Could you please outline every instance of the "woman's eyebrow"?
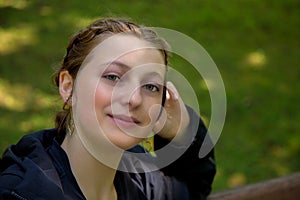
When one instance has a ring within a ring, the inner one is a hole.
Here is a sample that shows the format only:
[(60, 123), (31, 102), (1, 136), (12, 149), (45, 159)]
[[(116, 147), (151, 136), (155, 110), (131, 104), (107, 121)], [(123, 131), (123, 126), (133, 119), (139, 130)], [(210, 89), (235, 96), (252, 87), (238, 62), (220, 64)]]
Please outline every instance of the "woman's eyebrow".
[(131, 69), (131, 67), (127, 65), (126, 64), (119, 61), (111, 61), (113, 62), (108, 62), (104, 64), (104, 65), (108, 66), (113, 65), (120, 67), (122, 70), (127, 71)]
[[(109, 66), (111, 66), (112, 65), (120, 67), (122, 71), (126, 72), (132, 70), (132, 68), (126, 64), (122, 62), (118, 61), (114, 61), (110, 62), (107, 62), (102, 65)], [(155, 71), (151, 71), (153, 72), (149, 72), (145, 74), (145, 77), (148, 78), (155, 78), (155, 77), (159, 79), (159, 81), (163, 81), (165, 78), (159, 73)]]
[(164, 77), (161, 77), (163, 76), (159, 73), (154, 71), (149, 73), (148, 73), (144, 76), (147, 78), (158, 78), (158, 80), (163, 82), (164, 81)]

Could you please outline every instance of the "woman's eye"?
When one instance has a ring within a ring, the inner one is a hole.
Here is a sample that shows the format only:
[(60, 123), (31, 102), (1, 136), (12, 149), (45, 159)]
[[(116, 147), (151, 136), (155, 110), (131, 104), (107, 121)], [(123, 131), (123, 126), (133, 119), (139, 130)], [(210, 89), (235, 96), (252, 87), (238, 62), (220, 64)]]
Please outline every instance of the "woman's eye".
[(120, 79), (121, 78), (116, 75), (110, 74), (112, 75), (108, 75), (102, 76), (105, 78), (111, 81), (119, 81)]
[(143, 86), (146, 90), (148, 90), (152, 92), (158, 92), (159, 91), (159, 87), (155, 86), (157, 85), (149, 84), (147, 84)]

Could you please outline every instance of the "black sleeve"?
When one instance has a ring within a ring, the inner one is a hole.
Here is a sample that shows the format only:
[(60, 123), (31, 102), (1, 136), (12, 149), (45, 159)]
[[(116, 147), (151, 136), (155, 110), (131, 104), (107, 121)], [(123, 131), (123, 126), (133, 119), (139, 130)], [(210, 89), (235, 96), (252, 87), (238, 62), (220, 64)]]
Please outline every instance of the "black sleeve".
[[(171, 177), (175, 177), (179, 181), (186, 183), (190, 194), (190, 199), (204, 199), (208, 196), (211, 191), (211, 186), (216, 172), (216, 168), (213, 148), (204, 158), (199, 158), (199, 153), (200, 149), (203, 144), (204, 139), (207, 134), (207, 130), (203, 122), (199, 116), (189, 107), (186, 107), (189, 113), (190, 119), (190, 123), (187, 129), (185, 134), (184, 143), (176, 145), (176, 144), (169, 145), (171, 142), (156, 135), (155, 134), (154, 140), (154, 144), (155, 150), (159, 150), (167, 145), (170, 147), (171, 145), (171, 151), (157, 151), (157, 159), (167, 159), (172, 154), (180, 151), (184, 152), (179, 158), (167, 166), (161, 169), (161, 170), (165, 175)], [(210, 144), (204, 144), (207, 145), (213, 145), (212, 141)]]

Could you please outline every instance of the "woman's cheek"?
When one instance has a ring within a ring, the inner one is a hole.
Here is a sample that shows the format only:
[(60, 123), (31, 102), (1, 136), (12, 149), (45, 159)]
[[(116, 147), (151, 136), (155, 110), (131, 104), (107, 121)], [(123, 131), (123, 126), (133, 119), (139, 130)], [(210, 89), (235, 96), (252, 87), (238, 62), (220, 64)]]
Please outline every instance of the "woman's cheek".
[(103, 84), (101, 85), (99, 85), (96, 90), (95, 95), (95, 109), (99, 111), (100, 108), (100, 112), (105, 106), (108, 106), (111, 102), (111, 91), (107, 88), (104, 87)]

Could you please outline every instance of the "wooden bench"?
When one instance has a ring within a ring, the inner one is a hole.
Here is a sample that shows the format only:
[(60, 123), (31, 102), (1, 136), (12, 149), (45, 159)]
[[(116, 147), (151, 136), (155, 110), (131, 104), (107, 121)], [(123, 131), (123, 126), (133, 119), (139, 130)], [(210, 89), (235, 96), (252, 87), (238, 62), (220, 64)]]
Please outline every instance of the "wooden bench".
[(223, 191), (219, 192), (213, 193), (208, 197), (208, 200), (300, 200), (300, 172), (296, 173), (288, 176), (272, 179), (257, 183), (248, 185), (233, 189)]

